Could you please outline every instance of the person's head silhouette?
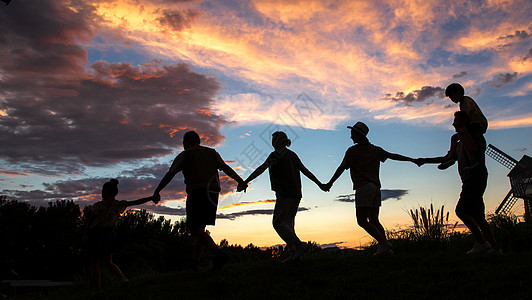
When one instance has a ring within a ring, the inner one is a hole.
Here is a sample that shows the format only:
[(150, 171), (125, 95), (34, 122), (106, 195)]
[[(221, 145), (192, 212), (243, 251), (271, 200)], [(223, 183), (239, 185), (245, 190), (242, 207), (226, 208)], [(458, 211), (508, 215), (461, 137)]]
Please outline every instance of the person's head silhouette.
[(466, 126), (470, 123), (470, 119), (467, 113), (466, 113), (462, 111), (456, 111), (454, 114), (454, 119), (452, 124), (457, 132), (462, 128)]
[(190, 148), (191, 147), (198, 145), (201, 143), (201, 140), (198, 134), (194, 131), (189, 131), (185, 133), (183, 137), (183, 146), (185, 150)]
[(454, 103), (457, 103), (461, 101), (465, 94), (465, 90), (464, 90), (463, 86), (457, 83), (451, 83), (445, 90), (445, 96), (450, 98)]
[(277, 131), (272, 134), (272, 146), (276, 149), (281, 149), (287, 147), (289, 147), (291, 144), (291, 140), (287, 137), (286, 133), (285, 133), (281, 131)]
[(354, 143), (361, 143), (370, 142), (367, 138), (367, 133), (368, 135), (369, 130), (368, 126), (362, 122), (358, 121), (355, 125), (351, 126), (347, 126), (347, 128), (351, 129), (351, 139), (352, 139)]
[(102, 195), (102, 199), (114, 199), (114, 198), (118, 193), (118, 183), (119, 183), (117, 179), (112, 179), (104, 184), (101, 191)]

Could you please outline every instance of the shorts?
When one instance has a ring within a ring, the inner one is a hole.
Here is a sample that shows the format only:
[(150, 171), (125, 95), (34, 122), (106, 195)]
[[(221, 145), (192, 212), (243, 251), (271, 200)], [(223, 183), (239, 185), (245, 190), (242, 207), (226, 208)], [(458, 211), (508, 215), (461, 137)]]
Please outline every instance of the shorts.
[(381, 207), (381, 194), (380, 187), (373, 183), (368, 183), (356, 189), (355, 194), (355, 207)]
[(457, 215), (464, 214), (468, 215), (476, 219), (485, 219), (485, 205), (483, 199), (483, 195), (485, 191), (487, 184), (487, 173), (480, 173), (476, 172), (478, 173), (469, 177), (468, 180), (464, 181), (462, 185), (462, 190), (455, 211)]
[(186, 217), (186, 224), (189, 229), (194, 229), (207, 226), (205, 225), (215, 225), (216, 215), (217, 210), (219, 193), (207, 190), (208, 189), (197, 189), (187, 192), (186, 209), (187, 216)]
[(91, 229), (88, 234), (87, 240), (88, 246), (88, 250), (91, 256), (98, 257), (110, 255), (115, 252), (115, 231), (111, 228), (96, 227)]

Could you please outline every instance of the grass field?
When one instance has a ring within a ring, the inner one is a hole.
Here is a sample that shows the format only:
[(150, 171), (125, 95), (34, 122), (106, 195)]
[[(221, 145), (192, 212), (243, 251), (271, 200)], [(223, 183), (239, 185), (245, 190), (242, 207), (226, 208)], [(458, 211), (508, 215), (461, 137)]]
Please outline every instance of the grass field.
[(523, 251), (501, 255), (484, 254), (469, 256), (457, 248), (428, 251), (418, 250), (404, 253), (399, 245), (395, 255), (372, 257), (372, 249), (364, 251), (347, 251), (339, 253), (309, 253), (298, 263), (282, 264), (279, 259), (257, 260), (234, 257), (223, 269), (213, 272), (206, 265), (200, 272), (180, 271), (157, 274), (146, 274), (133, 277), (128, 285), (119, 289), (115, 281), (106, 282), (103, 291), (93, 296), (87, 284), (81, 283), (77, 286), (46, 291), (19, 291), (14, 298), (19, 299), (219, 299), (265, 299), (269, 298), (326, 299), (348, 298), (353, 299), (532, 299), (532, 251)]
[(286, 255), (281, 248), (271, 248), (265, 251), (255, 247), (243, 247), (221, 243), (222, 248), (231, 258), (230, 262), (219, 271), (210, 271), (212, 258), (209, 253), (205, 253), (199, 271), (186, 270), (181, 264), (174, 270), (155, 272), (153, 268), (142, 268), (140, 261), (124, 260), (118, 263), (130, 280), (128, 285), (119, 287), (116, 279), (107, 272), (102, 274), (103, 290), (97, 293), (92, 292), (85, 272), (74, 287), (36, 288), (2, 288), (2, 293), (13, 299), (272, 299), (512, 299), (532, 299), (532, 224), (518, 223), (516, 217), (496, 216), (489, 217), (494, 233), (505, 254), (487, 254), (465, 255), (475, 241), (468, 232), (458, 231), (446, 224), (447, 218), (443, 208), (435, 210), (431, 208), (412, 211), (414, 226), (410, 229), (388, 233), (394, 246), (395, 255), (373, 256), (377, 246), (371, 245), (364, 250), (349, 249), (332, 252), (319, 248), (314, 242), (301, 261), (290, 263), (280, 262)]

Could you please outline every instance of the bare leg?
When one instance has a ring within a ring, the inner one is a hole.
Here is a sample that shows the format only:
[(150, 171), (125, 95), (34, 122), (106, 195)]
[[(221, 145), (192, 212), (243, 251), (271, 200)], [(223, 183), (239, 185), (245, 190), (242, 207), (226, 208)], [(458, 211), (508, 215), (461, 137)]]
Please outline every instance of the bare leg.
[(494, 236), (492, 229), (490, 225), (486, 220), (487, 219), (480, 219), (482, 220), (477, 220), (478, 225), (481, 231), (483, 236), (489, 243), (493, 249), (498, 250), (499, 246)]
[(105, 260), (106, 265), (108, 266), (110, 270), (118, 276), (123, 281), (127, 280), (128, 279), (124, 276), (119, 267), (112, 262), (112, 255), (110, 254)]
[(461, 219), (464, 224), (471, 232), (476, 239), (478, 243), (482, 243), (486, 242), (486, 240), (483, 235), (476, 220), (472, 217), (468, 215), (457, 211), (456, 213), (459, 218)]
[[(368, 207), (356, 207), (357, 224), (361, 227), (381, 244), (388, 242), (386, 238), (383, 234), (384, 230), (380, 224), (380, 228), (374, 224), (369, 222), (370, 217), (372, 208)], [(378, 216), (378, 210), (377, 213)]]
[(384, 238), (386, 241), (386, 235), (384, 227), (382, 225), (379, 220), (379, 212), (380, 208), (378, 207), (374, 208), (370, 208), (369, 211), (369, 223), (373, 224), (379, 231), (380, 233)]
[(204, 245), (196, 239), (195, 241), (193, 253), (193, 260), (197, 262), (199, 262), (202, 254), (203, 253)]
[(101, 259), (98, 257), (92, 257), (92, 276), (94, 287), (94, 288), (99, 289), (101, 288), (101, 275), (100, 271)]
[[(205, 227), (201, 227), (193, 229), (191, 231), (192, 236), (196, 239), (196, 244), (198, 244), (202, 246), (202, 250), (204, 246), (205, 247), (211, 250), (216, 251), (219, 249), (215, 242), (213, 240), (211, 236), (205, 232)], [(196, 251), (196, 247), (195, 245), (195, 249)]]

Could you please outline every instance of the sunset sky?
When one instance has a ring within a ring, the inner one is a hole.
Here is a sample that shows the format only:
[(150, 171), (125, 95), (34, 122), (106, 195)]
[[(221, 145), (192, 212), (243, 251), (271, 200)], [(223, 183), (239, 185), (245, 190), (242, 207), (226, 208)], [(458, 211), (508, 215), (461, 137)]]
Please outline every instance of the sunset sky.
[[(245, 1), (142, 0), (13, 0), (8, 6), (0, 5), (0, 195), (38, 205), (59, 199), (73, 199), (83, 207), (100, 199), (101, 185), (111, 177), (120, 180), (118, 199), (131, 200), (151, 195), (175, 156), (182, 150), (181, 141), (185, 131), (197, 130), (204, 145), (216, 148), (226, 162), (245, 178), (273, 151), (270, 141), (272, 131), (285, 130), (302, 162), (322, 181), (327, 183), (351, 143), (348, 126), (362, 120), (370, 127), (369, 140), (387, 151), (413, 157), (441, 156), (447, 152), (452, 131), (452, 115), (459, 107), (443, 95), (446, 85), (459, 81), (490, 120), (486, 140), (518, 160), (524, 155), (532, 156), (532, 2), (527, 0), (443, 1), (410, 0), (332, 1), (249, 0)], [(412, 163), (387, 161), (381, 167), (383, 202), (380, 219), (388, 230), (409, 227), (408, 210), (432, 204), (450, 211), (453, 224), (457, 219), (453, 211), (461, 188), (456, 165), (442, 172), (433, 164), (419, 168)], [(344, 173), (327, 194), (321, 191), (311, 180), (303, 179), (303, 197), (296, 220), (296, 230), (301, 240), (311, 240), (323, 245), (355, 247), (371, 240), (356, 224), (349, 171)], [(224, 238), (232, 244), (267, 246), (283, 243), (271, 226), (274, 197), (267, 172), (253, 182), (246, 193), (235, 193), (236, 183), (224, 176), (216, 226), (208, 228), (217, 243)], [(147, 204), (140, 207), (176, 221), (184, 217), (185, 192), (182, 174), (177, 176), (162, 194), (164, 201), (158, 205)], [(485, 197), (487, 211), (493, 213), (510, 188), (506, 168), (487, 157), (490, 176)], [(522, 201), (513, 208), (516, 215), (523, 214)]]

